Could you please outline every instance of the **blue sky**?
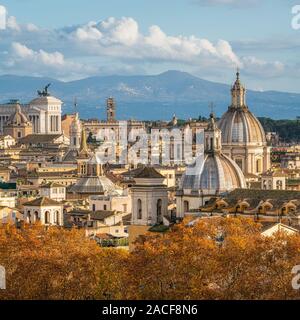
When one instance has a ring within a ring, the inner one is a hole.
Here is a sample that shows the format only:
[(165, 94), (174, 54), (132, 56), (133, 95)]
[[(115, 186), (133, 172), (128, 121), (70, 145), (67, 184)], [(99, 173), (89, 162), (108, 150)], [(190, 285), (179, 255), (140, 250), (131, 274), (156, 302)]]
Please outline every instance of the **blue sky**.
[(300, 92), (299, 80), (300, 76), (300, 30), (294, 30), (291, 26), (292, 15), (291, 10), (300, 0), (153, 0), (149, 1), (139, 0), (95, 0), (81, 1), (53, 0), (48, 2), (39, 0), (0, 0), (0, 5), (5, 6), (8, 13), (8, 28), (0, 31), (0, 73), (49, 76), (67, 80), (102, 74), (155, 74), (171, 69), (186, 71), (205, 79), (227, 83), (232, 81), (235, 68), (239, 66), (247, 87), (259, 90), (276, 90)]

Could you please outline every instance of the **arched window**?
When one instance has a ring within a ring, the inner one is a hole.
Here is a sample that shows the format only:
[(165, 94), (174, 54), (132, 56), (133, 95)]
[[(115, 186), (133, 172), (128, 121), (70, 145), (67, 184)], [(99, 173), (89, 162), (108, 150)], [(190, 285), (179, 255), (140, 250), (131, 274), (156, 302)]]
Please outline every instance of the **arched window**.
[(160, 198), (157, 202), (157, 221), (158, 223), (162, 222), (162, 201)]
[(31, 223), (31, 213), (30, 209), (27, 213), (27, 222), (30, 223)]
[(35, 211), (34, 214), (35, 222), (39, 221), (39, 215), (38, 211)]
[(206, 149), (209, 149), (209, 139), (210, 138), (206, 137)]
[(60, 225), (60, 215), (59, 211), (56, 211), (55, 214), (56, 224), (59, 225)]
[(138, 199), (137, 206), (137, 217), (138, 219), (142, 219), (142, 203), (141, 199)]
[(235, 161), (238, 166), (239, 166), (242, 171), (243, 169), (243, 160), (241, 159), (236, 159)]
[(47, 211), (45, 213), (45, 224), (50, 224), (50, 213), (51, 212)]
[(271, 207), (267, 205), (264, 207), (264, 211), (267, 212), (271, 210)]
[(184, 201), (184, 212), (189, 212), (189, 202), (188, 201)]

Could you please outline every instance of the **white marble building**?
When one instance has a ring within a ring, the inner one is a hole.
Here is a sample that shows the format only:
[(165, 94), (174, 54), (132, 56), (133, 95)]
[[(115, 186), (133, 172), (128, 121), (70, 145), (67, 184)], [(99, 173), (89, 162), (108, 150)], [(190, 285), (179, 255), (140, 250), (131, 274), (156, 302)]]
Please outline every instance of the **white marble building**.
[[(62, 101), (52, 96), (46, 90), (42, 92), (39, 92), (39, 96), (33, 100), (28, 104), (21, 104), (22, 111), (27, 115), (28, 119), (32, 122), (34, 134), (58, 134), (62, 132), (61, 125), (61, 113)], [(19, 102), (16, 100), (12, 100), (6, 104), (0, 104), (0, 134), (3, 134), (3, 128), (5, 124), (10, 117), (15, 111), (16, 105)]]

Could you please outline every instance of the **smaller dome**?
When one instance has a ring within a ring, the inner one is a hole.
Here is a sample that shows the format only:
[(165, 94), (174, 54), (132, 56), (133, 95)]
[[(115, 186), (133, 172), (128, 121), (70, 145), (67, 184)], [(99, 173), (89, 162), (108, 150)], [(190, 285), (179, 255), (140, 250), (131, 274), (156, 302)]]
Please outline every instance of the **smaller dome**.
[(188, 166), (185, 173), (182, 178), (180, 188), (184, 194), (191, 194), (216, 195), (231, 191), (237, 188), (245, 188), (246, 184), (244, 176), (238, 165), (228, 157), (222, 153), (221, 139), (222, 135), (221, 130), (219, 129), (215, 120), (215, 115), (211, 112), (210, 119), (210, 123), (205, 131), (204, 148), (204, 154), (200, 154), (192, 165)]
[(31, 124), (26, 115), (22, 112), (20, 104), (17, 103), (15, 106), (15, 111), (10, 117), (7, 122), (7, 125), (13, 125), (17, 126), (26, 125), (31, 125)]
[(80, 179), (77, 183), (70, 187), (69, 191), (72, 192), (76, 193), (99, 194), (116, 194), (118, 190), (117, 189), (113, 182), (105, 176), (97, 176), (93, 177), (84, 177)]
[(231, 191), (237, 188), (246, 188), (246, 184), (244, 176), (241, 170), (235, 162), (223, 154), (206, 154), (203, 158), (199, 157), (194, 164), (188, 167), (181, 181), (181, 189), (185, 191), (184, 193), (189, 190), (190, 193), (199, 193), (211, 195), (215, 195)]

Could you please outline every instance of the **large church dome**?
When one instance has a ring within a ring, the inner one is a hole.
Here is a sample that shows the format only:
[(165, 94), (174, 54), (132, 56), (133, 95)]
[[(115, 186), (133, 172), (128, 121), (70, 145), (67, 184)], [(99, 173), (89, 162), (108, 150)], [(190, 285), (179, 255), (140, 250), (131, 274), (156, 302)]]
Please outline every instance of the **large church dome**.
[(185, 194), (189, 193), (193, 194), (198, 193), (212, 195), (223, 193), (239, 188), (246, 188), (246, 184), (244, 176), (238, 165), (232, 160), (221, 152), (221, 131), (216, 127), (214, 116), (212, 113), (209, 126), (205, 133), (205, 150), (204, 155), (200, 155), (196, 160), (194, 164), (187, 167), (186, 172), (183, 176), (181, 182), (181, 189)]
[(222, 132), (222, 142), (224, 145), (229, 144), (250, 144), (258, 146), (266, 145), (266, 139), (264, 130), (261, 124), (257, 118), (250, 112), (246, 103), (246, 89), (242, 84), (239, 77), (239, 71), (237, 74), (237, 78), (231, 90), (232, 98), (232, 103), (227, 112), (223, 115), (218, 124), (220, 129)]

